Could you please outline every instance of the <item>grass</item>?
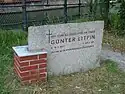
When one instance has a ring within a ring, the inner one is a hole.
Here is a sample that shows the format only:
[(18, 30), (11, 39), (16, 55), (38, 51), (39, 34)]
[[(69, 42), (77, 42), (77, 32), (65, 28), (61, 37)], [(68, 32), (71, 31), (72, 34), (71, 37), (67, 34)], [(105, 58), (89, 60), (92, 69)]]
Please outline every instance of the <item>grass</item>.
[[(124, 94), (125, 92), (125, 81), (124, 76), (125, 78), (125, 73), (119, 70), (116, 63), (109, 60), (104, 61), (101, 66), (100, 68), (97, 68), (84, 73), (75, 73), (68, 75), (55, 77), (53, 76), (48, 76), (48, 83), (45, 85), (41, 84), (37, 84), (29, 86), (22, 86), (13, 72), (13, 55), (12, 46), (23, 45), (27, 44), (27, 34), (24, 32), (4, 31), (0, 31), (0, 75), (0, 94)], [(104, 37), (104, 42), (107, 43), (107, 42), (116, 47), (116, 42), (119, 43), (119, 41), (113, 38), (115, 37), (113, 36), (111, 38), (106, 36), (109, 36), (107, 35), (105, 36)], [(123, 39), (119, 39), (120, 41)]]
[(13, 73), (12, 70), (13, 61), (12, 58), (13, 54), (12, 49), (13, 46), (26, 44), (26, 34), (24, 33), (19, 32), (15, 32), (9, 31), (10, 32), (6, 31), (2, 31), (4, 32), (0, 32), (0, 92), (3, 92), (7, 90), (3, 89), (5, 83), (4, 82), (5, 78), (6, 79), (7, 74), (11, 72), (12, 73)]
[(106, 31), (105, 30), (103, 41), (103, 43), (110, 44), (113, 50), (116, 51), (121, 52), (125, 52), (125, 37), (121, 37), (117, 35), (110, 33)]

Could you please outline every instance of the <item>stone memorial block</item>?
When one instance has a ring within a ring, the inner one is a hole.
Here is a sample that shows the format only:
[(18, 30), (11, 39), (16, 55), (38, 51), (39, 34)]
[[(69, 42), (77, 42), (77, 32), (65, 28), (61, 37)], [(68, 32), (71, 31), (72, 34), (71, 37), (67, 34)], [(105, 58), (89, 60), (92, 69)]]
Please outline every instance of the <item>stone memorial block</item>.
[(48, 72), (55, 75), (63, 74), (67, 74), (75, 72), (84, 71), (95, 68), (100, 66), (99, 62), (100, 60), (100, 55), (101, 51), (103, 34), (104, 22), (102, 21), (91, 21), (93, 22), (74, 23), (61, 24), (53, 25), (35, 26), (33, 26), (29, 27), (28, 32), (28, 50), (31, 51), (38, 51), (43, 49), (47, 50), (48, 54)]

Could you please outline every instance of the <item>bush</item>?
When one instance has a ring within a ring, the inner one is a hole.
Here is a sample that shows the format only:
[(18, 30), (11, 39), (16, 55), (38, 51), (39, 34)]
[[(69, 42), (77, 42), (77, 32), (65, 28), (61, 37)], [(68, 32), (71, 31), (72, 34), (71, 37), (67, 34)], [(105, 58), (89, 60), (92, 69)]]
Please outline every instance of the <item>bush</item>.
[(111, 13), (109, 17), (110, 21), (110, 25), (111, 33), (116, 34), (114, 35), (119, 35), (120, 31), (119, 33), (120, 29), (120, 16), (118, 14), (112, 13), (112, 15)]
[(125, 35), (125, 1), (123, 0), (121, 2), (121, 4), (119, 13), (120, 15), (120, 28), (119, 35)]
[(114, 29), (118, 30), (120, 27), (120, 16), (117, 14), (111, 14), (110, 19), (111, 24), (110, 22), (110, 24), (113, 30), (116, 30)]

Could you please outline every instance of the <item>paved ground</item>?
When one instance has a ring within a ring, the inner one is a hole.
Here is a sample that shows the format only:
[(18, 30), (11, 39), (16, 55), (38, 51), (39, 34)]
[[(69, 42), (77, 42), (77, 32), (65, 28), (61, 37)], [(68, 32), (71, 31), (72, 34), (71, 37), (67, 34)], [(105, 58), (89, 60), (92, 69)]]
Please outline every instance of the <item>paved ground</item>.
[(101, 59), (103, 60), (110, 59), (116, 62), (117, 62), (118, 65), (121, 70), (125, 71), (125, 53), (116, 52), (115, 53), (109, 45), (104, 45), (103, 49), (102, 50)]

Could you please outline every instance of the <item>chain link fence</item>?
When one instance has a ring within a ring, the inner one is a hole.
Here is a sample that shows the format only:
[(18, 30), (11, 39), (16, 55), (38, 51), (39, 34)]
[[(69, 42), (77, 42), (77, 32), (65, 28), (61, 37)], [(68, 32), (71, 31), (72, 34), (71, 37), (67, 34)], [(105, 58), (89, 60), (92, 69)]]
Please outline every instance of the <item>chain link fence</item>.
[[(104, 15), (105, 5), (105, 3), (102, 3), (96, 2), (96, 4), (90, 3), (88, 3), (83, 0), (62, 0), (58, 1), (52, 0), (1, 0), (0, 3), (0, 28), (5, 29), (19, 29), (19, 28), (24, 30), (27, 31), (27, 28), (32, 25), (36, 26), (39, 25), (49, 24), (62, 23), (72, 22), (77, 20), (78, 21), (80, 21), (81, 18), (83, 20), (81, 21), (92, 20), (102, 19), (105, 18), (101, 15)], [(78, 20), (76, 19), (80, 19)]]

